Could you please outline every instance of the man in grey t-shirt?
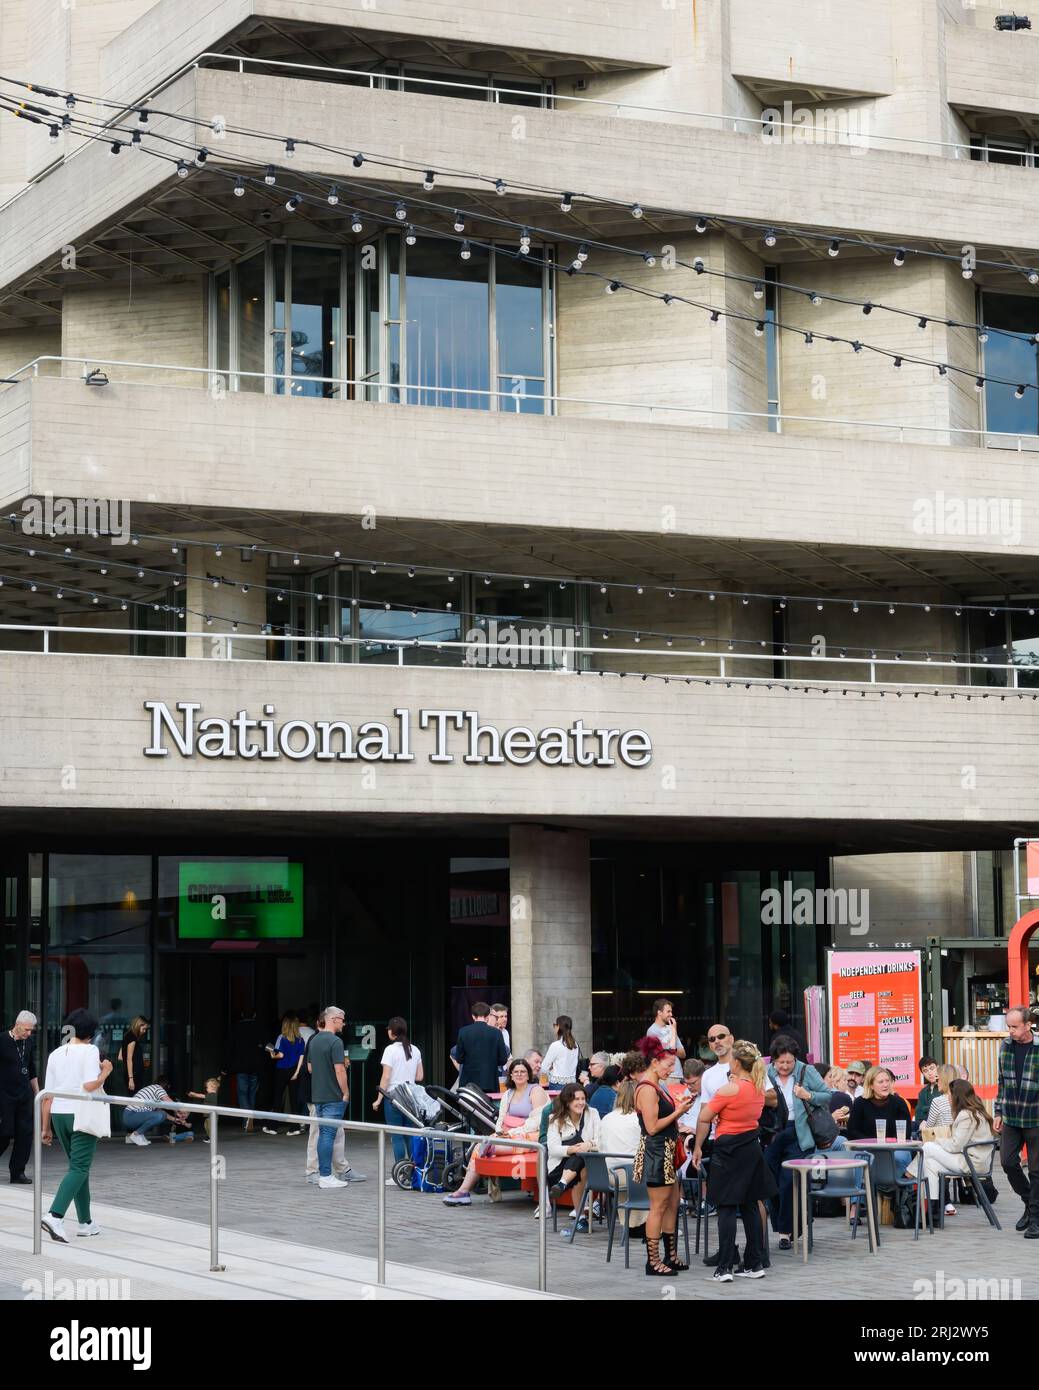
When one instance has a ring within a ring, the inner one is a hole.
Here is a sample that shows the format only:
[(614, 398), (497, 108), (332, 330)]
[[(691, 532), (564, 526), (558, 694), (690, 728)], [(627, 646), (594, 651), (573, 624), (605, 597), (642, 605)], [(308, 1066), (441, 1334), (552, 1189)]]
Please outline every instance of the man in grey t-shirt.
[[(345, 1050), (339, 1035), (344, 1025), (345, 1013), (335, 1005), (324, 1009), (325, 1028), (311, 1039), (308, 1045), (307, 1064), (311, 1081), (311, 1099), (316, 1117), (342, 1119), (349, 1096)], [(348, 1170), (343, 1179), (335, 1177), (332, 1171), (335, 1130), (330, 1125), (319, 1126), (317, 1150), (319, 1176), (317, 1185), (321, 1188), (342, 1188), (350, 1181), (364, 1180)]]
[(654, 1001), (655, 1021), (647, 1030), (647, 1035), (657, 1037), (667, 1050), (675, 1052), (675, 1060), (670, 1079), (679, 1081), (683, 1079), (682, 1064), (686, 1055), (677, 1033), (677, 1024), (674, 1018), (672, 1001), (666, 998), (659, 998)]

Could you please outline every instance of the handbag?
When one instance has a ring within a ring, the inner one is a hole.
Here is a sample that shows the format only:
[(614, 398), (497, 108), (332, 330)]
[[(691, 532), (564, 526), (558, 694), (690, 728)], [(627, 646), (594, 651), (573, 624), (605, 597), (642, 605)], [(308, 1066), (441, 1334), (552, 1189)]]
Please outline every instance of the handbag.
[[(830, 1148), (838, 1135), (839, 1129), (830, 1112), (828, 1107), (813, 1107), (803, 1102), (805, 1108), (808, 1125), (816, 1148), (824, 1150)], [(801, 1078), (801, 1084), (803, 1085), (807, 1067), (803, 1067)]]
[[(87, 1134), (99, 1139), (111, 1137), (110, 1106), (104, 1103), (97, 1103), (91, 1093), (85, 1093), (83, 1100), (76, 1102), (73, 1128), (75, 1132)], [(94, 1095), (104, 1095), (103, 1087)]]

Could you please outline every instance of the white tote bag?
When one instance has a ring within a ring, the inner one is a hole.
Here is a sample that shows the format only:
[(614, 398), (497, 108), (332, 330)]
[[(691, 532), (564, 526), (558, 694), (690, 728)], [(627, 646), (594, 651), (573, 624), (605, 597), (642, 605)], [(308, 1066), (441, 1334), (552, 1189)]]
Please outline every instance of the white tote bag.
[(110, 1112), (111, 1107), (107, 1104), (97, 1102), (94, 1097), (104, 1095), (103, 1086), (95, 1093), (84, 1093), (84, 1099), (76, 1103), (73, 1131), (91, 1135), (98, 1139), (111, 1137)]

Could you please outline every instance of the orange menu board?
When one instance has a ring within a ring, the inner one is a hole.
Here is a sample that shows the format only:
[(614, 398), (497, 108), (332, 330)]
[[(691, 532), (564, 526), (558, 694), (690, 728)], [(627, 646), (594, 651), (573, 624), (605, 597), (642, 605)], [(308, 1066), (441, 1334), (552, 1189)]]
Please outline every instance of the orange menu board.
[(922, 975), (921, 954), (917, 951), (874, 950), (865, 952), (837, 951), (828, 952), (828, 988), (830, 1055), (834, 1064), (844, 1068), (855, 1059), (885, 1066), (894, 1074), (897, 1092), (905, 1097), (915, 1097), (921, 1087), (916, 1067), (922, 1051)]

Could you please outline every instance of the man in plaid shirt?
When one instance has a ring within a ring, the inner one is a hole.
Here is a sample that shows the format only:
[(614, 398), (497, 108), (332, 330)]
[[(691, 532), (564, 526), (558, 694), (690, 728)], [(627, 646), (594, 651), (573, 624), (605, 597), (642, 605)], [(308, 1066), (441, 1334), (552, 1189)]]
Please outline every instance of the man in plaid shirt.
[[(1039, 1048), (1032, 1034), (1030, 1014), (1028, 1008), (1016, 1007), (1008, 1010), (1006, 1017), (1009, 1035), (1000, 1049), (998, 1070), (999, 1082), (994, 1107), (994, 1131), (1000, 1138), (1001, 1164), (1012, 1188), (1025, 1202), (1025, 1212), (1015, 1227), (1029, 1239), (1039, 1239)], [(1021, 1146), (1027, 1146), (1029, 1178), (1025, 1179), (1020, 1160)]]

